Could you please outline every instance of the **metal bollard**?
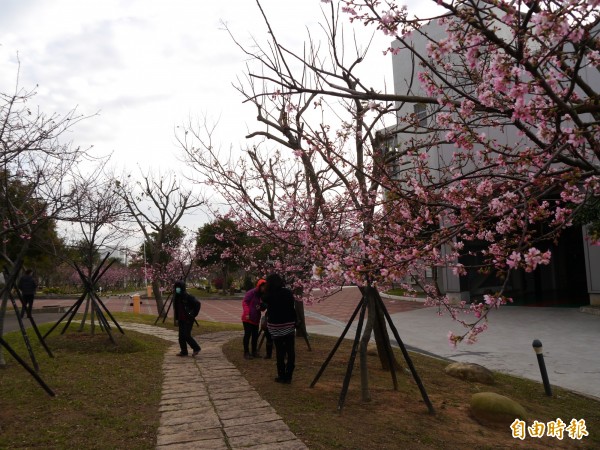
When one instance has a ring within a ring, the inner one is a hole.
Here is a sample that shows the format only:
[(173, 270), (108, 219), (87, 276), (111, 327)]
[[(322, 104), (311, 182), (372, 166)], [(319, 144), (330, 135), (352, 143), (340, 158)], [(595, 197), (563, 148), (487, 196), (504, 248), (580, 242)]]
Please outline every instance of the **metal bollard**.
[(140, 296), (139, 294), (135, 294), (134, 296), (133, 294), (133, 313), (136, 314), (140, 314)]
[(545, 392), (547, 396), (552, 396), (552, 392), (545, 364), (543, 353), (543, 349), (541, 341), (537, 339), (535, 339), (532, 344), (533, 347), (536, 354), (544, 386)]

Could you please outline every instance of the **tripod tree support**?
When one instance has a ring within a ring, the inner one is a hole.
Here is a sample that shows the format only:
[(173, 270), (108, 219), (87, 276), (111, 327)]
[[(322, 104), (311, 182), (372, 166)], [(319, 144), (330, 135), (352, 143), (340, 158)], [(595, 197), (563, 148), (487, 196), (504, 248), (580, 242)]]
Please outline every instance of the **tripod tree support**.
[[(341, 335), (309, 387), (313, 388), (323, 373), (339, 347), (359, 311), (361, 311), (359, 319), (358, 327), (348, 365), (338, 405), (338, 410), (340, 413), (343, 407), (356, 355), (359, 337), (361, 332), (367, 303), (367, 298), (363, 295), (352, 315), (348, 321)], [(377, 291), (375, 295), (376, 306), (380, 308), (384, 315), (389, 327), (392, 331), (405, 360), (418, 387), (430, 414), (435, 414), (435, 411), (422, 382), (407, 351), (380, 295)], [(394, 371), (392, 373), (392, 377), (394, 381), (394, 387), (397, 388), (397, 383)], [(388, 354), (388, 358), (391, 362), (392, 356)], [(392, 372), (394, 369), (390, 363)]]
[[(107, 253), (106, 255), (90, 276), (85, 275), (75, 262), (74, 265), (84, 285), (84, 292), (62, 317), (58, 320), (44, 336), (48, 336), (68, 315), (69, 317), (61, 332), (62, 335), (67, 330), (82, 304), (87, 297), (86, 307), (90, 306), (90, 311), (92, 327), (94, 326), (94, 313), (98, 318), (99, 324), (102, 330), (107, 332), (112, 343), (116, 344), (111, 332), (111, 327), (103, 311), (103, 309), (121, 333), (124, 334), (124, 331), (96, 293), (93, 288), (114, 262), (114, 260), (109, 262), (107, 266), (103, 268), (104, 265), (111, 253)], [(83, 322), (85, 322), (85, 316)]]
[(26, 362), (22, 359), (19, 356), (1, 336), (0, 339), (0, 345), (4, 347), (19, 364), (29, 372), (38, 383), (50, 396), (54, 397), (56, 395), (53, 391), (36, 372), (32, 368), (28, 366)]
[(360, 313), (359, 320), (353, 344), (352, 349), (347, 368), (346, 374), (344, 380), (342, 389), (338, 403), (338, 412), (342, 413), (341, 412), (344, 405), (355, 361), (361, 333), (365, 316), (367, 304), (363, 296), (363, 302)]
[(331, 351), (313, 380), (310, 386), (311, 388), (315, 388), (314, 387), (324, 372), (329, 363), (335, 354), (341, 343), (345, 337), (351, 325), (362, 306), (365, 300), (363, 296), (357, 306), (355, 310), (347, 323), (341, 335), (338, 339), (336, 343)]
[(6, 266), (3, 271), (6, 284), (2, 292), (2, 298), (5, 294), (11, 302), (16, 315), (20, 331), (22, 336), (32, 363), (36, 372), (39, 371), (39, 366), (34, 353), (26, 330), (24, 324), (22, 316), (22, 312), (26, 312), (29, 320), (39, 341), (50, 357), (53, 357), (52, 353), (45, 342), (31, 314), (31, 311), (26, 308), (20, 292), (17, 288), (16, 291), (18, 295), (22, 305), (22, 309), (19, 308), (13, 295), (12, 294), (13, 289), (16, 287), (16, 279), (18, 274), (22, 267), (22, 258), (18, 258), (16, 262), (12, 265), (10, 273)]
[(422, 382), (416, 370), (408, 352), (387, 310), (380, 295), (377, 292), (376, 298), (381, 307), (389, 326), (393, 333), (414, 379), (419, 389), (430, 414), (435, 414), (435, 411)]

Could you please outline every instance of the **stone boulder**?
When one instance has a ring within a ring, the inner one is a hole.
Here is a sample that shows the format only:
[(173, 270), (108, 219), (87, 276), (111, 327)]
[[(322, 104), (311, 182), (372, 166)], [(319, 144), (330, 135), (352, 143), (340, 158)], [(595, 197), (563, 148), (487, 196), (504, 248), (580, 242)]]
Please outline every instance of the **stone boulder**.
[(493, 373), (488, 369), (480, 365), (472, 363), (456, 362), (448, 365), (445, 369), (445, 373), (453, 377), (469, 381), (477, 382), (490, 385), (494, 383)]
[(502, 425), (510, 425), (516, 419), (527, 420), (527, 415), (525, 409), (517, 402), (509, 398), (493, 392), (484, 392), (474, 394), (471, 399), (471, 413), (474, 419), (480, 423), (487, 425), (497, 424)]

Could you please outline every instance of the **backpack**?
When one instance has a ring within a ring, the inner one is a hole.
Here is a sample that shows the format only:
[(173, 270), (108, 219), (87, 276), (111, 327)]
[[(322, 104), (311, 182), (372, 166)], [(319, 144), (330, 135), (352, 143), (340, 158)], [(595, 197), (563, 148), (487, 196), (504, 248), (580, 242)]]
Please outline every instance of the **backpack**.
[(191, 318), (193, 318), (197, 317), (200, 311), (201, 307), (201, 302), (198, 300), (193, 296), (188, 294), (187, 303), (186, 305), (185, 303), (185, 311), (187, 315)]

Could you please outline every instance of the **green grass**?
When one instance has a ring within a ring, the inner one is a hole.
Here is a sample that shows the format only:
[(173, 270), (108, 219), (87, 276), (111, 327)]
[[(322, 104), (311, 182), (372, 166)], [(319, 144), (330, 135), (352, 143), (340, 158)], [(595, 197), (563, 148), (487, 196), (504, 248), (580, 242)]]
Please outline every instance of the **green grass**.
[(421, 298), (425, 298), (426, 294), (422, 292), (412, 293), (407, 292), (403, 289), (395, 288), (397, 289), (391, 289), (385, 292), (386, 294), (398, 296), (404, 296)]
[[(35, 448), (50, 449), (154, 449), (156, 442), (156, 435), (160, 417), (158, 411), (163, 377), (162, 370), (164, 355), (171, 343), (148, 335), (126, 330), (124, 335), (114, 331), (116, 345), (112, 344), (105, 333), (97, 331), (95, 335), (89, 334), (89, 326), (79, 333), (79, 324), (73, 324), (63, 336), (58, 328), (46, 340), (55, 357), (50, 358), (39, 343), (34, 333), (28, 333), (40, 368), (39, 374), (55, 393), (56, 397), (50, 397), (25, 370), (4, 350), (7, 367), (0, 369), (0, 449)], [(8, 333), (5, 338), (21, 357), (31, 364), (20, 333)], [(153, 324), (156, 316), (116, 313), (115, 317), (121, 323), (126, 321)], [(241, 327), (200, 321), (200, 333), (234, 329)], [(42, 335), (50, 328), (50, 323), (39, 327)], [(172, 321), (165, 327), (173, 328)]]
[[(115, 333), (116, 346), (111, 343), (105, 333), (91, 335), (86, 330), (50, 335), (46, 341), (55, 357), (51, 359), (41, 347), (34, 336), (31, 340), (40, 366), (39, 374), (56, 394), (54, 398), (48, 396), (29, 374), (5, 351), (8, 367), (1, 369), (0, 388), (0, 448), (79, 448), (83, 449), (114, 448), (148, 449), (154, 446), (159, 417), (158, 410), (162, 380), (161, 365), (168, 343), (157, 338), (128, 331), (125, 335)], [(12, 333), (5, 337), (22, 358), (27, 356), (21, 335)], [(40, 327), (42, 333), (49, 327), (45, 325)]]
[[(240, 339), (231, 340), (224, 348), (226, 355), (265, 399), (271, 403), (291, 429), (311, 450), (348, 449), (493, 449), (600, 448), (600, 402), (554, 387), (554, 396), (548, 399), (540, 383), (496, 373), (496, 385), (490, 386), (453, 379), (443, 372), (446, 362), (412, 353), (413, 360), (436, 411), (436, 416), (429, 415), (412, 377), (403, 369), (398, 375), (399, 390), (393, 391), (390, 374), (380, 369), (376, 356), (368, 356), (371, 402), (365, 403), (360, 400), (358, 367), (354, 371), (343, 412), (338, 414), (337, 405), (350, 351), (350, 342), (344, 342), (314, 388), (309, 386), (335, 342), (333, 338), (312, 335), (310, 353), (302, 340), (297, 341), (297, 367), (292, 385), (282, 385), (272, 382), (276, 372), (274, 360), (244, 360)], [(159, 418), (158, 410), (162, 383), (162, 362), (169, 343), (150, 336), (127, 331), (125, 335), (115, 333), (116, 345), (111, 343), (106, 334), (98, 333), (93, 336), (86, 330), (78, 332), (78, 326), (73, 326), (62, 336), (57, 329), (47, 340), (56, 358), (49, 358), (33, 335), (31, 340), (41, 368), (40, 374), (57, 395), (50, 398), (27, 372), (5, 352), (8, 367), (0, 370), (0, 449), (34, 448), (47, 449), (154, 449)], [(568, 423), (572, 418), (585, 420), (590, 436), (579, 442), (566, 437), (561, 441), (553, 438), (514, 440), (506, 427), (482, 426), (471, 417), (468, 406), (471, 394), (483, 391), (492, 391), (513, 398), (524, 406), (532, 420), (547, 421), (559, 418)], [(115, 316), (119, 322), (131, 321), (153, 324), (156, 316), (118, 312)], [(240, 325), (200, 322), (199, 333), (241, 329)], [(10, 333), (5, 337), (23, 357), (27, 355), (20, 333)], [(167, 320), (163, 326), (173, 329), (172, 321)], [(40, 326), (43, 334), (50, 325)], [(399, 353), (397, 359), (405, 366)]]
[[(600, 448), (600, 402), (557, 388), (552, 399), (546, 396), (540, 383), (496, 373), (494, 385), (490, 386), (459, 380), (446, 375), (444, 371), (447, 362), (411, 353), (412, 359), (436, 412), (434, 416), (429, 415), (420, 393), (406, 366), (401, 354), (397, 351), (397, 360), (405, 367), (398, 375), (398, 391), (393, 390), (390, 373), (380, 369), (376, 355), (368, 355), (369, 381), (372, 400), (366, 403), (361, 401), (358, 362), (358, 356), (342, 414), (338, 413), (337, 407), (350, 353), (351, 343), (345, 340), (314, 388), (309, 387), (336, 341), (333, 337), (311, 336), (311, 352), (302, 340), (296, 340), (297, 353), (296, 368), (292, 385), (282, 385), (273, 382), (276, 372), (274, 361), (261, 359), (245, 360), (238, 340), (231, 341), (224, 346), (225, 353), (254, 387), (277, 411), (295, 434), (303, 440), (311, 450), (348, 449), (492, 449)], [(548, 437), (537, 439), (529, 437), (522, 441), (513, 439), (508, 426), (482, 426), (469, 414), (470, 395), (483, 391), (496, 392), (514, 399), (524, 406), (532, 419), (546, 422), (560, 418), (568, 424), (571, 419), (585, 419), (590, 436), (580, 442), (566, 437), (562, 441)]]
[[(194, 334), (204, 334), (213, 332), (235, 330), (243, 330), (243, 326), (240, 324), (231, 324), (205, 321), (199, 320), (199, 328), (194, 327)], [(153, 325), (156, 320), (156, 315), (140, 314), (135, 314), (131, 312), (117, 312), (112, 314), (118, 322), (135, 322), (149, 325)], [(163, 322), (161, 318), (155, 325), (168, 329), (176, 330), (178, 329), (174, 325), (173, 317), (169, 317)]]

